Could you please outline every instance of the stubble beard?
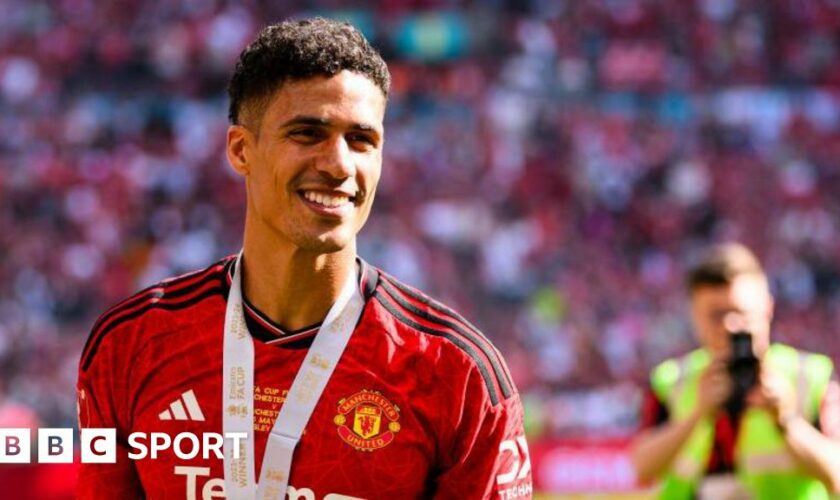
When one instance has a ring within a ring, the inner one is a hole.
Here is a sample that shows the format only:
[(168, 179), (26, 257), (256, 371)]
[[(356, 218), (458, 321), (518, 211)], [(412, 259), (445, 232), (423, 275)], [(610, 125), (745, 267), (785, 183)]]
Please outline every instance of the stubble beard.
[[(323, 229), (319, 228), (311, 221), (292, 220), (286, 222), (286, 230), (280, 232), (285, 234), (287, 239), (297, 248), (307, 253), (318, 254), (330, 254), (342, 251), (352, 244), (355, 239), (355, 233), (353, 229), (342, 227), (352, 223), (348, 221), (331, 228), (327, 227)], [(348, 235), (347, 231), (353, 233)]]

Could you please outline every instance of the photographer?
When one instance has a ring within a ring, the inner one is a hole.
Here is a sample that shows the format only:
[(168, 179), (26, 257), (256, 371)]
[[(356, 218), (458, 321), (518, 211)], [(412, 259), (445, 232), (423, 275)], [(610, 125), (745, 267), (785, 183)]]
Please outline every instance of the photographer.
[(769, 342), (773, 305), (766, 275), (754, 255), (740, 244), (715, 245), (688, 275), (692, 319), (701, 348), (683, 356), (663, 362), (652, 371), (649, 390), (643, 409), (643, 430), (633, 443), (632, 458), (641, 481), (662, 480), (660, 497), (666, 499), (712, 498), (717, 499), (826, 499), (840, 488), (840, 387), (830, 359), (822, 355), (803, 352), (782, 344)]

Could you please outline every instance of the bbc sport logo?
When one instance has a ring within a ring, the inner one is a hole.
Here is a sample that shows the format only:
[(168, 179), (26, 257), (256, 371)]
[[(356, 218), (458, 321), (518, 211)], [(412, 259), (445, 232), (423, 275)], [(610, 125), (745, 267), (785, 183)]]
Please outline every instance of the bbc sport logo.
[[(211, 454), (220, 460), (224, 458), (223, 448), (225, 439), (232, 441), (233, 459), (238, 459), (242, 440), (247, 439), (247, 432), (201, 433), (182, 432), (172, 437), (164, 432), (134, 432), (129, 435), (127, 440), (129, 448), (128, 458), (134, 460), (157, 459), (161, 453), (170, 452), (181, 460), (190, 460), (201, 454), (204, 459), (210, 458)], [(73, 463), (75, 430), (68, 428), (38, 428), (37, 433), (37, 451), (36, 462), (41, 463)], [(87, 428), (80, 431), (80, 458), (82, 463), (116, 463), (117, 455), (116, 428)], [(0, 432), (0, 464), (9, 463), (32, 463), (32, 431), (27, 428), (2, 428)]]

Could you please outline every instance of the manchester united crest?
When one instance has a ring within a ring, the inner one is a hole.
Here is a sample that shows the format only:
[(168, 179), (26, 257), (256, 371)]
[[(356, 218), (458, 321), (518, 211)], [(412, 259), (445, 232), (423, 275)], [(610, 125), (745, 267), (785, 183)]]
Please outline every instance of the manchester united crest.
[(349, 445), (360, 451), (373, 451), (386, 446), (392, 442), (401, 428), (399, 423), (400, 409), (377, 391), (363, 390), (338, 401), (338, 413), (334, 419), (340, 437)]

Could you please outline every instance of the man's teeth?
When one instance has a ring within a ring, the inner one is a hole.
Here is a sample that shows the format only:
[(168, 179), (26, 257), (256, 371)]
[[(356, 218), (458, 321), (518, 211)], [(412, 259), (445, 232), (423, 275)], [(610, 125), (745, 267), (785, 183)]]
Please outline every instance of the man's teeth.
[(341, 195), (339, 196), (333, 196), (322, 193), (310, 191), (303, 192), (305, 198), (310, 201), (331, 208), (343, 205), (349, 202), (349, 197)]

